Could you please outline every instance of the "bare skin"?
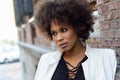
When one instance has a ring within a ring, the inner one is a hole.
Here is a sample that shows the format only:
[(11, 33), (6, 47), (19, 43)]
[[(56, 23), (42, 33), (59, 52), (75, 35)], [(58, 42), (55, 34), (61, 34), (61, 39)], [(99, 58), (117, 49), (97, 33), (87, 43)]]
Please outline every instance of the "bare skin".
[[(74, 66), (77, 66), (80, 61), (85, 57), (85, 48), (81, 43), (77, 35), (75, 29), (74, 31), (73, 27), (64, 25), (60, 25), (62, 26), (56, 24), (53, 22), (52, 21), (50, 29), (51, 31), (52, 37), (55, 42), (60, 49), (64, 52), (63, 56), (64, 60), (68, 62)], [(67, 67), (70, 68), (72, 67)]]

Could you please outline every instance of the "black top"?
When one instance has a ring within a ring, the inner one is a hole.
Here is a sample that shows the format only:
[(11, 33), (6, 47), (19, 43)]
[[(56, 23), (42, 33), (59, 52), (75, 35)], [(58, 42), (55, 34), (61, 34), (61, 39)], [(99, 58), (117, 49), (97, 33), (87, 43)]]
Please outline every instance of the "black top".
[(62, 56), (55, 71), (53, 75), (51, 80), (85, 80), (83, 69), (81, 63), (82, 63), (87, 60), (87, 59), (89, 57), (85, 56), (80, 63), (80, 65), (74, 79), (69, 79), (68, 76), (68, 69), (64, 59), (63, 60), (63, 56)]

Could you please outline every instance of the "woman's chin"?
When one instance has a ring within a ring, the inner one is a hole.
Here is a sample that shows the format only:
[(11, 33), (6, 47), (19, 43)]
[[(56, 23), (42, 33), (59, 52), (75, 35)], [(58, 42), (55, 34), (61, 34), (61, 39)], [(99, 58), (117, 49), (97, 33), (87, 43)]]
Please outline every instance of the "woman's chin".
[(70, 50), (67, 48), (59, 48), (61, 52), (65, 52)]

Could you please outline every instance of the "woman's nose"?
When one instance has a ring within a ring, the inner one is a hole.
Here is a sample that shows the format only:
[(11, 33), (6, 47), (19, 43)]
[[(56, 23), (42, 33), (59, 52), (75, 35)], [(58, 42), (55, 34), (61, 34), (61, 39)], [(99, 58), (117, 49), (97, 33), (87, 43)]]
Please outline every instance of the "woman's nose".
[(59, 33), (57, 36), (57, 41), (60, 41), (64, 39), (62, 34)]

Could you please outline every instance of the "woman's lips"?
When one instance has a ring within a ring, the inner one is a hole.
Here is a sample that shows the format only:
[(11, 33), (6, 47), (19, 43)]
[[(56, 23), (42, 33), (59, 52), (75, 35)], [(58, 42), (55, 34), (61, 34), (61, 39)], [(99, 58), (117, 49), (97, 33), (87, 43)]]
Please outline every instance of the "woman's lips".
[(67, 45), (67, 43), (63, 43), (58, 46), (61, 48), (65, 48)]

